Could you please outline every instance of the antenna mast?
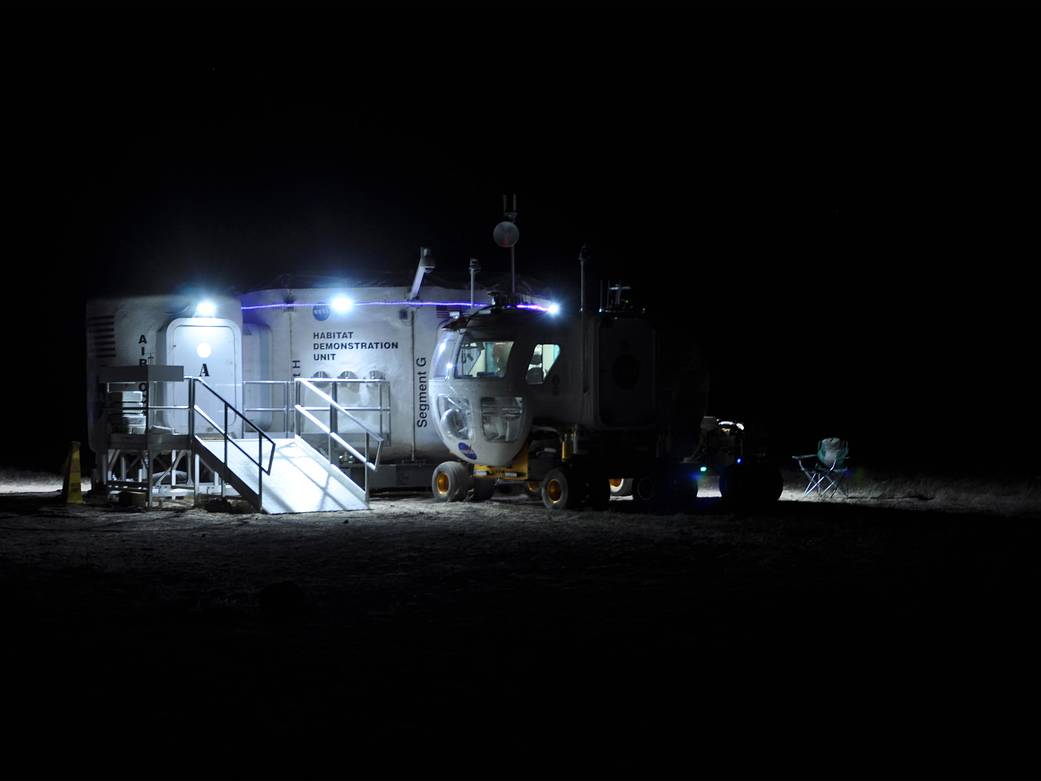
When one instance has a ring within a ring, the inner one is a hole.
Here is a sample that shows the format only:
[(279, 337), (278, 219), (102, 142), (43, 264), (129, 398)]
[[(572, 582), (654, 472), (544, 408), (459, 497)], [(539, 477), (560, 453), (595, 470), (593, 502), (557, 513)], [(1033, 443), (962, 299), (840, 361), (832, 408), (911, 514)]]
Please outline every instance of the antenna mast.
[(515, 223), (517, 216), (517, 197), (514, 192), (512, 200), (512, 210), (509, 209), (507, 195), (503, 194), (503, 213), (505, 219), (496, 226), (493, 235), (494, 240), (498, 246), (509, 249), (510, 253), (511, 277), (511, 288), (510, 295), (512, 303), (516, 303), (516, 283), (515, 246), (519, 238), (519, 231)]

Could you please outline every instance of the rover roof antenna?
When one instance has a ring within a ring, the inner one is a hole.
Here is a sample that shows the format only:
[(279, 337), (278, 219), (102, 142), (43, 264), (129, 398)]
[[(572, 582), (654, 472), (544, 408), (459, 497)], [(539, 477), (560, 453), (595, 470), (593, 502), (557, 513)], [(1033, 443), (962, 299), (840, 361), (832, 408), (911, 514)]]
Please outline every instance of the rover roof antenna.
[(493, 239), (498, 246), (509, 249), (510, 253), (511, 275), (511, 303), (516, 304), (516, 280), (515, 257), (515, 246), (519, 238), (519, 231), (516, 225), (517, 211), (517, 197), (514, 192), (512, 200), (512, 210), (508, 208), (508, 201), (507, 196), (503, 194), (503, 211), (505, 219), (497, 224), (493, 232)]

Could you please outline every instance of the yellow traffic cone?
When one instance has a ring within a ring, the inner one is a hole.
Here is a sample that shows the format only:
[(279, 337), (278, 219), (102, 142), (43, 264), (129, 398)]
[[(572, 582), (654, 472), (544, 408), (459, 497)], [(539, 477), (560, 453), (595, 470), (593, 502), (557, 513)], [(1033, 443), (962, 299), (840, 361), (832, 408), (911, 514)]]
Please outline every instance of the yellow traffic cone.
[(84, 504), (81, 488), (81, 476), (79, 442), (75, 441), (71, 443), (70, 452), (65, 465), (62, 493), (62, 500), (67, 504)]

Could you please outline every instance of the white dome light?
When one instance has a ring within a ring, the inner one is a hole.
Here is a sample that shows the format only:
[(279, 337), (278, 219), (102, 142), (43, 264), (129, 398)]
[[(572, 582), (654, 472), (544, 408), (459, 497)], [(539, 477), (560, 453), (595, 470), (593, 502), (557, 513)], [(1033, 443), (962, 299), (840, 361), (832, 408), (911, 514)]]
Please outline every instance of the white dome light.
[(217, 311), (216, 304), (210, 300), (203, 300), (198, 303), (195, 310), (195, 316), (210, 318), (215, 316)]
[(346, 296), (340, 295), (332, 299), (331, 303), (331, 307), (333, 311), (339, 314), (343, 314), (352, 310), (354, 303), (351, 299)]

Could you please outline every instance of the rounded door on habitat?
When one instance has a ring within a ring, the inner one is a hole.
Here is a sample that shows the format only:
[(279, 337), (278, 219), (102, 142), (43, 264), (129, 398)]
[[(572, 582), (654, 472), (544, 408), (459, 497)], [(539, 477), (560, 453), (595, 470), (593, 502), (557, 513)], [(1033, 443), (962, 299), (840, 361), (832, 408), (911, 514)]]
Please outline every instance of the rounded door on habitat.
[[(232, 406), (241, 410), (241, 330), (235, 322), (213, 318), (189, 318), (172, 321), (167, 330), (167, 362), (172, 365), (183, 365), (185, 377), (198, 377)], [(196, 405), (223, 430), (225, 424), (224, 402), (201, 387), (197, 392)], [(228, 411), (228, 428), (236, 436), (243, 435), (242, 423), (238, 416)], [(188, 405), (188, 389), (186, 383), (175, 391), (174, 406)], [(197, 434), (213, 433), (216, 429), (200, 415), (195, 420)], [(246, 426), (246, 435), (254, 433)]]

